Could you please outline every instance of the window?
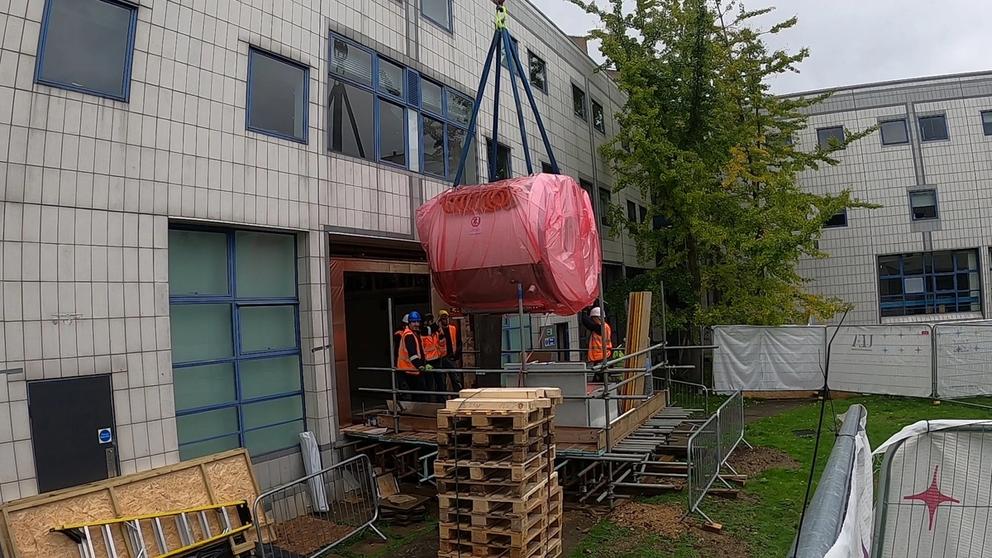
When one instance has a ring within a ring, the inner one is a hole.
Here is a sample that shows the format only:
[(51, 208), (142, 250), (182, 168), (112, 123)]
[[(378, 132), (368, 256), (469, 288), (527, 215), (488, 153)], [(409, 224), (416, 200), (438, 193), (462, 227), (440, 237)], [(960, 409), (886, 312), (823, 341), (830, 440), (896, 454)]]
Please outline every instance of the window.
[(307, 142), (308, 69), (285, 59), (252, 48), (249, 52), (247, 119), (247, 129), (304, 143)]
[(831, 216), (824, 224), (824, 228), (846, 227), (848, 223), (847, 222), (847, 210), (845, 207), (843, 210)]
[(555, 174), (552, 165), (548, 162), (542, 161), (541, 164), (541, 172), (545, 174)]
[(611, 205), (611, 194), (610, 190), (603, 188), (599, 188), (600, 214), (600, 221), (602, 225), (610, 225), (609, 213)]
[(584, 120), (587, 118), (586, 97), (585, 92), (580, 88), (574, 84), (572, 84), (573, 111), (576, 116)]
[(913, 221), (935, 219), (938, 217), (937, 210), (937, 203), (935, 190), (917, 190), (909, 193)]
[(112, 0), (49, 0), (43, 17), (35, 71), (35, 81), (47, 85), (127, 101), (129, 93), (131, 66), (138, 7)]
[(992, 111), (982, 111), (981, 116), (984, 136), (992, 136)]
[(880, 306), (881, 317), (981, 311), (981, 291), (977, 250), (963, 250), (879, 256), (878, 263)]
[(627, 218), (630, 223), (636, 223), (638, 216), (637, 209), (637, 205), (632, 201), (627, 201)]
[(639, 206), (639, 223), (644, 224), (647, 220), (647, 208), (643, 206)]
[[(512, 53), (508, 52), (503, 47), (502, 42), (500, 45), (502, 55), (500, 60), (503, 68), (509, 69), (508, 61), (512, 60)], [(514, 48), (519, 53), (519, 41), (516, 37), (511, 37), (511, 41)], [(506, 79), (509, 79), (509, 76), (506, 76)], [(516, 72), (516, 68), (514, 64), (514, 68)]]
[[(473, 104), (471, 99), (439, 83), (421, 77), (418, 73), (340, 37), (331, 35), (330, 90), (328, 98), (329, 151), (373, 161), (378, 161), (448, 180), (454, 179), (466, 139), (466, 131)], [(462, 184), (478, 183), (476, 141), (471, 141)]]
[(930, 141), (945, 140), (949, 139), (945, 115), (920, 116), (919, 120), (921, 139), (923, 141)]
[(845, 137), (844, 133), (844, 129), (841, 125), (835, 127), (821, 128), (817, 130), (817, 138), (818, 144), (821, 149), (827, 149), (836, 146), (842, 145)]
[(594, 128), (598, 131), (605, 134), (605, 115), (603, 106), (594, 100), (592, 102), (592, 112)]
[[(510, 148), (502, 144), (497, 142), (495, 161), (495, 175), (491, 177), (492, 181), (508, 179), (512, 176), (511, 157)], [(487, 151), (487, 157), (491, 159), (493, 155), (492, 143), (492, 139), (487, 139), (486, 143)]]
[(906, 144), (909, 142), (907, 126), (904, 118), (889, 120), (883, 121), (879, 123), (881, 136), (882, 145), (893, 145)]
[(537, 89), (546, 93), (548, 92), (546, 62), (528, 49), (528, 62), (530, 83)]
[(581, 188), (585, 191), (589, 198), (590, 204), (593, 208), (595, 210), (594, 194), (595, 196), (593, 185), (592, 183), (584, 179), (578, 179)]
[[(502, 358), (503, 364), (520, 362), (521, 336), (520, 317), (516, 314), (504, 314), (502, 322)], [(533, 350), (533, 335), (531, 321), (529, 317), (525, 317), (523, 324), (523, 337), (525, 345), (524, 349), (528, 351)]]
[(300, 350), (298, 334), (299, 314), (297, 287), (295, 239), (294, 235), (241, 231), (178, 228), (169, 230), (169, 289), (174, 391), (180, 458), (185, 460), (237, 447), (247, 447), (253, 456), (298, 446), (298, 434), (305, 429)]
[(424, 17), (448, 31), (452, 31), (452, 9), (451, 0), (421, 0), (422, 13)]

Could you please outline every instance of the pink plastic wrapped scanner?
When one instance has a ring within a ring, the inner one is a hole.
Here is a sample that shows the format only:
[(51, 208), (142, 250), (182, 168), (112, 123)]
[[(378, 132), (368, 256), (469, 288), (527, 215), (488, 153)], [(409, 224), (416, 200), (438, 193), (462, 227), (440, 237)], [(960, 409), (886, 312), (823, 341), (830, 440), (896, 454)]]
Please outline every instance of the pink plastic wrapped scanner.
[(595, 217), (588, 194), (569, 176), (539, 174), (488, 184), (451, 189), (425, 203), (417, 212), (416, 222), (421, 241), (427, 254), (436, 288), (448, 304), (472, 312), (515, 312), (517, 308), (517, 283), (523, 285), (525, 310), (532, 312), (572, 315), (590, 305), (599, 294), (600, 247)]

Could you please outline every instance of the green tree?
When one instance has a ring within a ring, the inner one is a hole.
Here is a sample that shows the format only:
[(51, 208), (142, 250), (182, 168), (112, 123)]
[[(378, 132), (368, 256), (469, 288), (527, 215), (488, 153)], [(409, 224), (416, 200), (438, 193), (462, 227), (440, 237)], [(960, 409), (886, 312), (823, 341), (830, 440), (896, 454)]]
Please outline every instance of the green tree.
[[(763, 30), (757, 27), (754, 19), (772, 10), (747, 11), (735, 2), (728, 6), (703, 0), (637, 0), (630, 11), (624, 9), (625, 0), (609, 0), (607, 8), (582, 0), (569, 0), (602, 19), (602, 28), (591, 33), (602, 42), (602, 51), (627, 102), (618, 116), (619, 132), (602, 150), (616, 179), (616, 189), (637, 188), (651, 201), (647, 223), (630, 222), (621, 211), (612, 211), (614, 231), (626, 229), (636, 238), (642, 260), (659, 260), (652, 280), (665, 282), (670, 326), (683, 327), (724, 323), (779, 324), (829, 318), (845, 307), (841, 300), (811, 294), (795, 268), (801, 256), (825, 257), (816, 244), (824, 224), (831, 216), (847, 208), (869, 206), (854, 199), (848, 190), (824, 196), (804, 191), (796, 184), (799, 173), (838, 163), (831, 155), (875, 130), (845, 131), (845, 141), (805, 153), (794, 144), (793, 137), (806, 126), (805, 110), (826, 97), (784, 98), (769, 93), (768, 77), (794, 70), (808, 55), (806, 48), (796, 53), (768, 49), (763, 36), (779, 33), (796, 25), (795, 17)], [(652, 227), (653, 217), (660, 217), (666, 227)]]

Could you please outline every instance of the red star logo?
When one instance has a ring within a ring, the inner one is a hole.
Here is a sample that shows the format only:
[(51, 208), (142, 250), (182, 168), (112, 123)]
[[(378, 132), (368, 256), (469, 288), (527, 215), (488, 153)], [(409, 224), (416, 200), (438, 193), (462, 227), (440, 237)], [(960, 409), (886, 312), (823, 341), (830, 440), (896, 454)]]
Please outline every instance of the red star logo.
[(960, 503), (960, 501), (950, 496), (944, 494), (939, 490), (938, 473), (939, 464), (934, 469), (932, 481), (929, 487), (923, 492), (913, 495), (905, 496), (903, 500), (920, 500), (927, 506), (929, 515), (929, 525), (928, 530), (932, 530), (936, 513), (940, 504), (947, 502), (956, 503)]

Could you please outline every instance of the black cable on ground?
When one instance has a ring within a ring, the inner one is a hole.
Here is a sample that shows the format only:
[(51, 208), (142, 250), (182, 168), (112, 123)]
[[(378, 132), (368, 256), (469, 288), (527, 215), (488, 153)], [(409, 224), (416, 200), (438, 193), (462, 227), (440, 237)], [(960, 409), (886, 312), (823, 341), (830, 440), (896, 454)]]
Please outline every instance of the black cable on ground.
[[(804, 496), (802, 509), (796, 537), (796, 549), (798, 547), (809, 502), (814, 478), (823, 427), (823, 422), (827, 400), (830, 399), (829, 383), (828, 383), (830, 367), (830, 354), (832, 345), (850, 310), (846, 310), (827, 345), (824, 370), (824, 380), (820, 405), (819, 416), (813, 453)], [(833, 413), (833, 403), (831, 399), (831, 408)]]

